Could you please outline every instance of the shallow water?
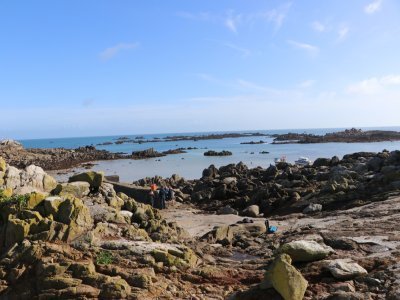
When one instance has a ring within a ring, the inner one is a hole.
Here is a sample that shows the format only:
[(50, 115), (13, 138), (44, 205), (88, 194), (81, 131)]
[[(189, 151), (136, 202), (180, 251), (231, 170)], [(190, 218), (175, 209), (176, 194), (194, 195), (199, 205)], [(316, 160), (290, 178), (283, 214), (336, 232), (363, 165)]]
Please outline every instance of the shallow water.
[[(189, 179), (201, 178), (202, 170), (212, 164), (218, 167), (232, 163), (243, 162), (250, 167), (266, 167), (274, 163), (274, 159), (285, 155), (288, 162), (293, 162), (301, 156), (305, 156), (313, 160), (319, 157), (331, 157), (335, 155), (341, 157), (346, 154), (362, 151), (378, 152), (384, 149), (391, 150), (400, 149), (400, 141), (394, 142), (360, 143), (336, 143), (314, 144), (271, 144), (273, 138), (263, 137), (244, 137), (242, 138), (230, 138), (215, 140), (188, 141), (135, 144), (128, 143), (119, 145), (95, 146), (99, 149), (103, 149), (114, 152), (130, 153), (134, 151), (147, 149), (152, 147), (159, 151), (163, 151), (177, 148), (198, 147), (183, 154), (169, 155), (165, 157), (140, 160), (133, 160), (127, 159), (111, 161), (99, 161), (92, 169), (98, 171), (104, 171), (108, 175), (118, 174), (122, 182), (130, 182), (146, 177), (158, 176), (168, 177), (175, 173)], [(111, 137), (94, 137), (59, 139), (25, 140), (21, 141), (25, 147), (39, 148), (56, 147), (75, 148), (81, 146), (111, 141), (115, 142), (118, 136)], [(317, 134), (322, 134), (339, 130), (340, 129), (313, 129), (305, 130), (257, 131), (269, 134), (273, 133), (296, 132), (305, 132)], [(206, 149), (219, 151), (226, 150), (233, 152), (233, 156), (217, 157), (207, 157), (203, 155)], [(144, 135), (145, 139), (162, 138), (168, 134)], [(240, 143), (260, 140), (268, 143), (251, 145)], [(261, 151), (268, 151), (268, 154), (260, 154)], [(389, 130), (400, 130), (398, 126)], [(67, 176), (58, 176), (59, 180)], [(196, 134), (210, 134), (208, 133), (192, 133)], [(134, 139), (135, 135), (127, 137)]]

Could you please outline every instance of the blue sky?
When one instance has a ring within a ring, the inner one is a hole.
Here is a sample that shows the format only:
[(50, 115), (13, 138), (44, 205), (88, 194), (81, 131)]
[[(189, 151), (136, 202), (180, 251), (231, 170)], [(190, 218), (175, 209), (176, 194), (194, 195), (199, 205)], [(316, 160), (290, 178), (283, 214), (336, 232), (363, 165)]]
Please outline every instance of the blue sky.
[(9, 0), (0, 2), (0, 137), (26, 138), (226, 130), (368, 126), (400, 126), (400, 2), (396, 0), (342, 0), (328, 1), (306, 0), (281, 1), (237, 0), (184, 0), (118, 1), (86, 0), (52, 1), (48, 0), (30, 1)]

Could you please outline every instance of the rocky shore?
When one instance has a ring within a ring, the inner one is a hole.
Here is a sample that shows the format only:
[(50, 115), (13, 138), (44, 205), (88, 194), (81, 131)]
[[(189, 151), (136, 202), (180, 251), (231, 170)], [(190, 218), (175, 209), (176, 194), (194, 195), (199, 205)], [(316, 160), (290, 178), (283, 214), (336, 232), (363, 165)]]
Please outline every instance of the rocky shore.
[[(203, 171), (201, 179), (188, 181), (175, 174), (170, 178), (146, 178), (126, 187), (137, 192), (135, 197), (117, 191), (118, 184), (106, 181), (102, 173), (90, 172), (74, 175), (65, 183), (58, 183), (41, 168), (33, 165), (20, 169), (10, 166), (7, 160), (0, 158), (0, 298), (9, 299), (238, 299), (385, 299), (394, 300), (400, 297), (400, 230), (397, 225), (400, 215), (400, 151), (376, 153), (363, 152), (346, 155), (342, 160), (336, 157), (317, 159), (312, 166), (298, 167), (284, 162), (268, 168), (249, 168), (242, 163), (229, 165), (218, 168), (211, 166)], [(155, 210), (144, 202), (151, 183), (173, 186), (176, 204), (164, 211)], [(269, 233), (264, 223), (265, 217), (279, 230), (275, 233)]]
[(32, 164), (34, 164), (46, 170), (56, 170), (65, 169), (76, 166), (83, 163), (99, 160), (110, 160), (126, 158), (126, 155), (119, 153), (113, 153), (103, 150), (98, 150), (92, 146), (81, 147), (76, 149), (53, 148), (45, 149), (25, 149), (19, 142), (7, 140), (0, 143), (0, 156), (7, 160), (10, 165), (20, 168), (24, 168)]
[[(60, 170), (67, 169), (95, 161), (104, 160), (129, 159), (144, 159), (160, 157), (169, 155), (186, 153), (186, 150), (182, 148), (167, 150), (168, 151), (159, 152), (151, 148), (145, 150), (132, 152), (131, 155), (120, 153), (114, 153), (104, 150), (99, 150), (92, 146), (80, 147), (76, 149), (53, 148), (43, 149), (25, 149), (19, 142), (8, 140), (0, 143), (0, 156), (5, 158), (10, 165), (20, 168), (24, 168), (32, 164), (34, 164), (46, 170)], [(188, 148), (189, 151), (196, 148)]]
[(274, 139), (273, 144), (281, 144), (298, 143), (302, 144), (317, 143), (359, 143), (393, 141), (400, 141), (400, 132), (394, 131), (372, 130), (368, 131), (364, 131), (360, 129), (351, 128), (344, 131), (338, 132), (328, 133), (324, 135), (304, 134), (293, 133), (281, 134), (276, 134), (271, 136), (275, 138)]

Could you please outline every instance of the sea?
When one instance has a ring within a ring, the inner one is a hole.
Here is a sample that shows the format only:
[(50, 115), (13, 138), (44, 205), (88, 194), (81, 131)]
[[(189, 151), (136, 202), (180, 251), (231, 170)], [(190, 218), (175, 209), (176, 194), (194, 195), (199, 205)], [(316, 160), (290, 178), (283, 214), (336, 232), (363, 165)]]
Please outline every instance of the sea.
[[(301, 133), (322, 134), (344, 130), (346, 128), (327, 128), (323, 129), (296, 129), (274, 130), (233, 131), (225, 132), (203, 132), (156, 134), (142, 134), (110, 136), (40, 139), (18, 140), (27, 148), (63, 148), (72, 149), (93, 144), (98, 149), (102, 149), (117, 153), (119, 152), (126, 153), (153, 148), (160, 152), (172, 149), (181, 148), (196, 147), (197, 149), (187, 151), (187, 153), (169, 155), (164, 157), (139, 160), (124, 159), (109, 161), (95, 161), (92, 170), (105, 172), (106, 175), (119, 175), (121, 182), (131, 182), (142, 178), (158, 176), (169, 177), (173, 174), (177, 174), (187, 179), (197, 179), (201, 177), (203, 169), (213, 164), (217, 167), (229, 164), (242, 162), (251, 167), (267, 167), (274, 162), (276, 158), (285, 157), (287, 161), (292, 163), (300, 157), (306, 157), (312, 160), (321, 157), (328, 157), (337, 156), (342, 157), (346, 154), (363, 151), (379, 152), (385, 149), (390, 150), (400, 150), (400, 141), (388, 142), (358, 143), (333, 143), (311, 144), (272, 144), (273, 139), (269, 137), (252, 137), (228, 138), (212, 140), (158, 142), (138, 144), (130, 143), (103, 145), (98, 145), (107, 142), (114, 142), (121, 137), (127, 137), (131, 139), (138, 137), (149, 140), (160, 139), (170, 136), (203, 135), (229, 133), (251, 133), (258, 132), (266, 134)], [(60, 172), (51, 172), (60, 181), (65, 181), (71, 174), (86, 170), (78, 167)], [(202, 155), (208, 150), (218, 151), (227, 150), (232, 152), (233, 156), (211, 157)], [(362, 130), (389, 130), (400, 131), (400, 127), (366, 127)], [(261, 141), (265, 141), (265, 144), (240, 144), (244, 142)], [(264, 155), (260, 152), (269, 152)]]

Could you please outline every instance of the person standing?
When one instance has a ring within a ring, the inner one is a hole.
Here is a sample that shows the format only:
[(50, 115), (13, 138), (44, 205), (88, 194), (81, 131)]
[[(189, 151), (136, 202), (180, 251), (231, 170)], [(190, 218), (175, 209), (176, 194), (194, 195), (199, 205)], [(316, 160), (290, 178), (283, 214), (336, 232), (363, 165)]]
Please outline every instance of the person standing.
[(167, 195), (166, 189), (165, 187), (161, 187), (159, 191), (159, 199), (160, 209), (165, 209), (165, 203)]
[(154, 191), (152, 190), (150, 190), (149, 195), (149, 203), (154, 209), (155, 202), (154, 204), (155, 196)]

